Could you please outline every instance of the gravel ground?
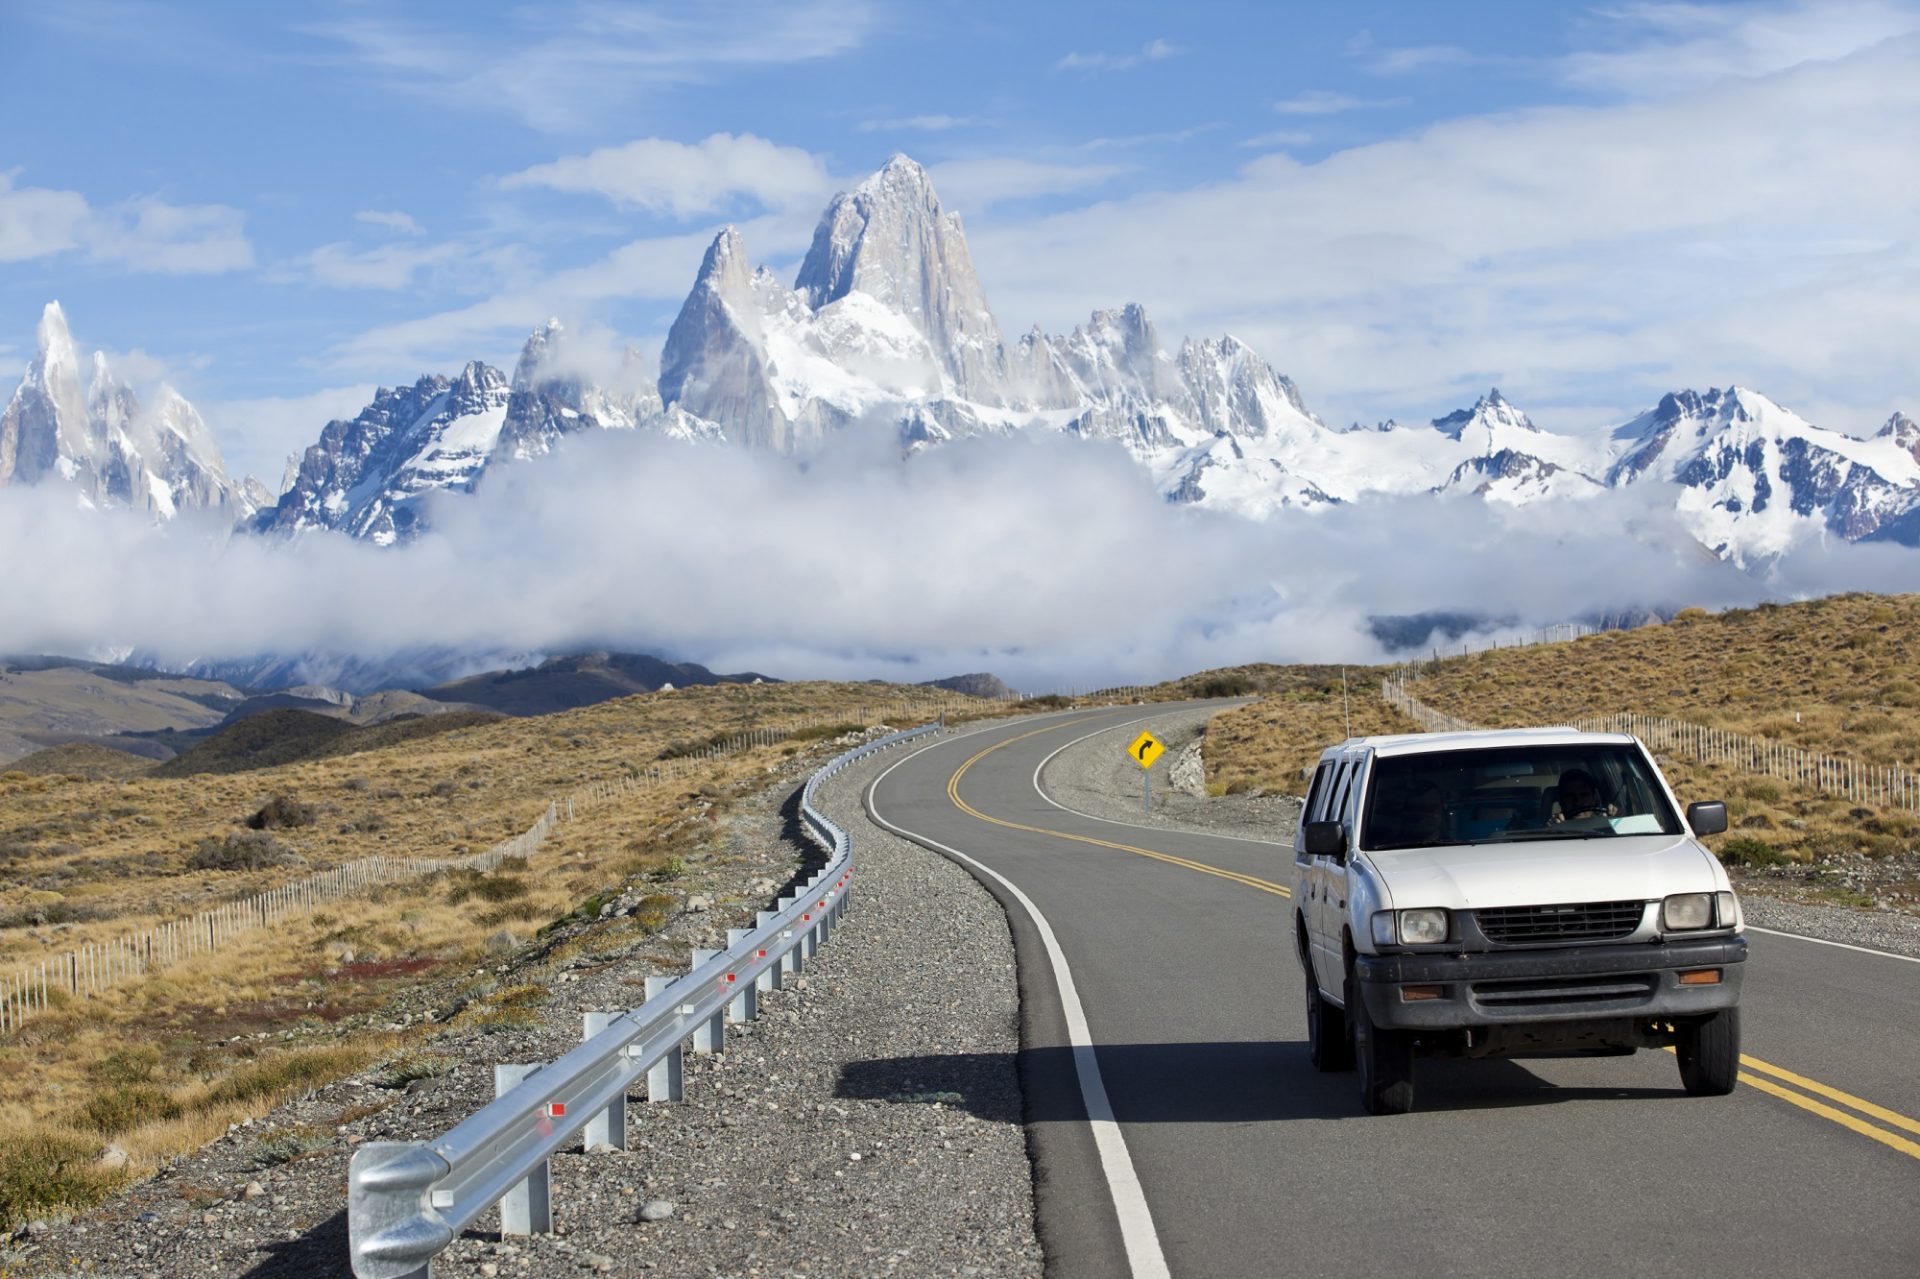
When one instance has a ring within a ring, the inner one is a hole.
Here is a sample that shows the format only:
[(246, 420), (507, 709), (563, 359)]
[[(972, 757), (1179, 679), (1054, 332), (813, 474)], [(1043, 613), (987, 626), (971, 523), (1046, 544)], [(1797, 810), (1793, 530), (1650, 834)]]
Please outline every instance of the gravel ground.
[[(1041, 1273), (1017, 1076), (1018, 1000), (1011, 940), (999, 906), (959, 867), (867, 824), (859, 798), (868, 779), (901, 756), (888, 752), (831, 780), (822, 807), (855, 834), (860, 859), (855, 899), (833, 938), (790, 990), (764, 994), (756, 1022), (730, 1028), (724, 1054), (687, 1058), (685, 1104), (630, 1103), (628, 1152), (564, 1153), (552, 1161), (555, 1234), (502, 1241), (494, 1230), (471, 1231), (439, 1258), (436, 1274), (542, 1278), (587, 1273), (711, 1276), (1033, 1276)], [(738, 805), (729, 830), (732, 856), (677, 890), (710, 896), (717, 906), (687, 911), (618, 962), (501, 965), (500, 984), (537, 981), (554, 991), (541, 1026), (492, 1034), (448, 1033), (431, 1046), (462, 1061), (451, 1074), (388, 1089), (378, 1069), (327, 1087), (235, 1131), (84, 1217), (23, 1232), (0, 1262), (0, 1273), (184, 1276), (310, 1276), (346, 1274), (345, 1176), (352, 1147), (366, 1140), (416, 1140), (440, 1133), (490, 1098), (493, 1062), (549, 1060), (578, 1040), (581, 1011), (635, 1005), (646, 974), (685, 970), (687, 946), (722, 944), (725, 927), (749, 924), (798, 864), (797, 788), (805, 772), (792, 770), (756, 802)], [(311, 1147), (278, 1164), (291, 1130)]]

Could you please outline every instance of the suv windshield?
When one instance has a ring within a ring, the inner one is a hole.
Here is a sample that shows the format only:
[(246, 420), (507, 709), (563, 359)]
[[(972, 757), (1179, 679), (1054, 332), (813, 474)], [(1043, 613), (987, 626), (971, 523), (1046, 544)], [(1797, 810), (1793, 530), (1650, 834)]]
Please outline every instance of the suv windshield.
[(1359, 845), (1366, 850), (1385, 850), (1436, 845), (1645, 834), (1680, 834), (1683, 828), (1639, 749), (1621, 742), (1510, 747), (1390, 756), (1376, 760), (1365, 804)]

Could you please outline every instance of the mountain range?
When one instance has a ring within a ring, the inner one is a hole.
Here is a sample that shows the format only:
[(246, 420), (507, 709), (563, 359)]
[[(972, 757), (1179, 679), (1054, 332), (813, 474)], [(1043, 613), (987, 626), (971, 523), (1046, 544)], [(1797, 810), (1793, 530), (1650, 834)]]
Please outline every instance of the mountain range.
[(422, 535), (427, 495), (471, 491), (494, 465), (532, 461), (581, 430), (641, 430), (701, 443), (806, 454), (854, 423), (884, 422), (910, 451), (964, 436), (1046, 431), (1121, 445), (1150, 473), (1164, 498), (1263, 519), (1285, 508), (1320, 508), (1394, 495), (1511, 503), (1576, 503), (1612, 489), (1654, 487), (1703, 546), (1741, 564), (1762, 562), (1810, 539), (1883, 540), (1920, 547), (1920, 425), (1897, 413), (1870, 439), (1819, 428), (1749, 388), (1674, 392), (1628, 422), (1584, 437), (1544, 431), (1494, 389), (1472, 406), (1425, 424), (1330, 427), (1309, 411), (1297, 385), (1234, 336), (1186, 340), (1169, 350), (1140, 305), (1096, 311), (1070, 334), (1003, 337), (974, 268), (959, 215), (945, 210), (923, 168), (902, 155), (828, 206), (790, 287), (752, 261), (740, 233), (726, 227), (708, 247), (650, 378), (637, 351), (607, 386), (580, 373), (566, 328), (555, 320), (533, 331), (511, 376), (482, 362), (379, 392), (356, 418), (330, 422), (290, 469), (278, 496), (226, 478), (210, 433), (187, 402), (167, 389), (143, 407), (97, 356), (87, 390), (57, 302), (41, 318), (39, 349), (0, 421), (0, 484), (57, 479), (77, 485), (82, 502), (133, 506), (163, 518), (190, 507), (215, 511), (259, 535), (329, 530), (387, 545)]

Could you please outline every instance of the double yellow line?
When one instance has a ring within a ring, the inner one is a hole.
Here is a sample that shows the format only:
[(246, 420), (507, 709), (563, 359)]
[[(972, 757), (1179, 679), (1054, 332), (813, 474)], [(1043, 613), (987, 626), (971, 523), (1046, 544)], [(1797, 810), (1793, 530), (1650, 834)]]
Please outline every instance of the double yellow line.
[(1066, 833), (1009, 821), (983, 813), (963, 800), (959, 793), (959, 783), (972, 766), (987, 755), (1023, 740), (1084, 722), (1085, 717), (1021, 734), (981, 750), (963, 763), (950, 778), (946, 791), (954, 805), (972, 817), (1005, 828), (1127, 852), (1221, 878), (1283, 897), (1291, 897), (1290, 889), (1277, 883), (1158, 851), (1122, 843)]
[[(1920, 1141), (1901, 1135), (1901, 1131), (1920, 1136), (1920, 1121), (1750, 1056), (1742, 1054), (1739, 1079), (1750, 1086), (1919, 1160)], [(966, 802), (959, 794), (960, 781), (980, 759), (1018, 742), (1085, 722), (1086, 716), (1017, 735), (978, 751), (964, 762), (951, 776), (946, 789), (951, 801), (958, 809), (984, 822), (1019, 831), (1126, 852), (1228, 880), (1285, 898), (1292, 895), (1287, 887), (1274, 882), (1151, 849), (1013, 822), (986, 814)]]

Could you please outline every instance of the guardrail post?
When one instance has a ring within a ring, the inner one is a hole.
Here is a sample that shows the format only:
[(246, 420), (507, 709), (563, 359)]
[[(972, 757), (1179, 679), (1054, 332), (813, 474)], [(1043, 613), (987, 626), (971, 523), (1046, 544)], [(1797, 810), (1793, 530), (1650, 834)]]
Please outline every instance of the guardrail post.
[[(550, 1233), (552, 1229), (550, 1165), (545, 1159), (525, 1179), (507, 1192), (499, 1202), (502, 1235), (526, 1235)], [(537, 1064), (496, 1064), (494, 1068), (496, 1098), (504, 1095), (527, 1078), (537, 1073), (542, 1067)]]
[[(684, 1095), (683, 1045), (677, 1044), (647, 1071), (648, 1096), (649, 1102), (680, 1102)], [(645, 979), (645, 994), (648, 1001), (664, 996), (674, 979), (650, 976)]]
[[(780, 970), (783, 986), (785, 978), (796, 975), (804, 971), (805, 961), (802, 946), (797, 942), (783, 953), (780, 959)], [(783, 912), (796, 903), (797, 896), (779, 898), (778, 909)], [(790, 928), (782, 932), (782, 940), (792, 940), (794, 936), (794, 929)]]
[[(583, 1131), (583, 1144), (588, 1150), (599, 1143), (621, 1150), (628, 1149), (626, 1098), (624, 1092), (604, 1110), (590, 1118)], [(611, 1012), (589, 1011), (583, 1014), (583, 1042), (591, 1039), (607, 1029), (620, 1014)]]
[[(738, 1023), (753, 1021), (757, 1016), (757, 1001), (758, 986), (756, 981), (740, 983), (740, 993), (727, 1005), (727, 1020)], [(752, 935), (750, 929), (727, 929), (727, 945), (729, 951)]]
[[(694, 1034), (694, 1051), (698, 1054), (724, 1053), (726, 1014), (724, 1006), (696, 1028)], [(721, 950), (705, 948), (692, 948), (691, 968), (697, 970), (706, 962), (722, 954)]]
[[(776, 991), (782, 988), (781, 978), (785, 960), (777, 960), (761, 972), (756, 979), (756, 988), (760, 991)], [(771, 924), (776, 917), (776, 912), (762, 911), (757, 913), (756, 928), (764, 928)]]

